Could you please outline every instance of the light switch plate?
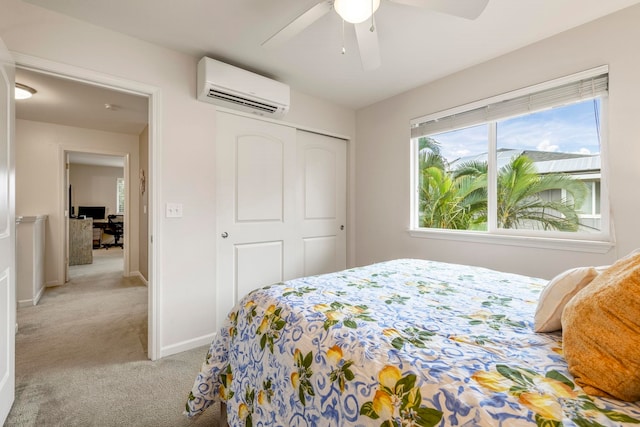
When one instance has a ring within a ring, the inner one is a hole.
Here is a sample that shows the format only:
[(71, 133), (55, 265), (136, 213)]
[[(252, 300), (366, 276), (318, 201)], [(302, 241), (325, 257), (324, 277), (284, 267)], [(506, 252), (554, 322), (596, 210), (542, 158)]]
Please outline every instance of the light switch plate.
[(166, 206), (166, 217), (169, 218), (178, 218), (183, 216), (183, 205), (178, 203), (167, 203)]

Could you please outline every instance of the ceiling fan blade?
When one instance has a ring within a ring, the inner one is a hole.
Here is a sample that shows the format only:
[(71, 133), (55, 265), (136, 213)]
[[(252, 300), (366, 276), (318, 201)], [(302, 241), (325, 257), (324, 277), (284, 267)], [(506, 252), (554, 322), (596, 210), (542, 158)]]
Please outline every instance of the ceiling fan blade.
[(377, 30), (373, 31), (369, 30), (376, 27), (374, 23), (373, 26), (371, 20), (367, 20), (358, 24), (354, 24), (355, 28), (359, 51), (363, 69), (367, 71), (376, 69), (380, 67), (381, 63), (380, 53)]
[(299, 33), (327, 13), (333, 8), (333, 1), (324, 0), (309, 9), (296, 18), (286, 26), (277, 32), (261, 44), (266, 47), (276, 47), (287, 41)]
[(484, 10), (487, 5), (489, 0), (389, 0), (396, 3), (418, 7), (427, 9), (472, 20), (476, 19)]

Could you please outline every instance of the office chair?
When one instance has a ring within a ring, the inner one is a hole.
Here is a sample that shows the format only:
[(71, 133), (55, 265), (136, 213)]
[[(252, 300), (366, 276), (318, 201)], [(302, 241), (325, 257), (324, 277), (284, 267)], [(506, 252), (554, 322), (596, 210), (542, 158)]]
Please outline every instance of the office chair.
[[(108, 215), (108, 223), (104, 230), (105, 234), (114, 235), (114, 243), (109, 243), (103, 244), (103, 247), (107, 249), (114, 246), (118, 247), (123, 248), (123, 243), (119, 241), (123, 234), (124, 228), (123, 220), (121, 215)], [(119, 217), (119, 220), (115, 220)]]

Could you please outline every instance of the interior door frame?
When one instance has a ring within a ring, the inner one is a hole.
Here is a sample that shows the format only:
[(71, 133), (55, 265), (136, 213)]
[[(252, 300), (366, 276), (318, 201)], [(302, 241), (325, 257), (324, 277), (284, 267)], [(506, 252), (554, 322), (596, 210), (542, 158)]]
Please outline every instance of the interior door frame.
[(6, 172), (2, 178), (0, 184), (4, 189), (0, 202), (0, 209), (6, 209), (6, 218), (1, 218), (0, 231), (0, 301), (0, 357), (0, 422), (5, 422), (15, 399), (15, 335), (17, 331), (16, 317), (17, 311), (16, 296), (17, 292), (16, 235), (17, 231), (15, 213), (15, 119), (14, 98), (11, 93), (14, 85), (15, 63), (1, 38), (0, 40), (0, 84), (3, 89), (0, 112), (0, 121), (3, 125), (0, 129), (1, 146), (7, 158), (0, 167), (6, 167)]
[(68, 209), (71, 197), (70, 188), (70, 157), (69, 152), (65, 151), (63, 153), (64, 158), (63, 174), (63, 189), (64, 193), (63, 198), (63, 215), (60, 217), (63, 218), (64, 228), (63, 234), (64, 248), (61, 255), (64, 257), (63, 272), (63, 280), (60, 284), (66, 283), (69, 279), (69, 258), (70, 254), (69, 223), (71, 213)]
[(11, 52), (17, 67), (108, 89), (148, 97), (149, 163), (149, 177), (148, 181), (149, 201), (148, 219), (149, 217), (148, 233), (149, 239), (147, 243), (148, 249), (148, 342), (147, 355), (150, 360), (157, 360), (161, 354), (161, 340), (162, 320), (160, 310), (160, 303), (162, 280), (162, 270), (159, 258), (162, 248), (162, 242), (161, 235), (158, 231), (161, 219), (160, 192), (161, 188), (162, 114), (162, 90), (158, 87), (82, 68), (16, 52)]
[[(64, 284), (68, 278), (69, 256), (69, 241), (68, 224), (70, 216), (68, 209), (69, 169), (67, 169), (68, 159), (70, 153), (80, 153), (104, 155), (115, 156), (123, 158), (123, 171), (125, 183), (125, 206), (131, 206), (130, 191), (130, 181), (131, 177), (130, 168), (130, 159), (128, 153), (79, 147), (73, 147), (62, 145), (60, 147), (59, 158), (62, 162), (62, 175), (61, 179), (63, 183), (62, 187), (60, 217), (63, 218), (63, 234), (61, 256), (60, 262), (63, 268), (59, 270), (60, 274), (58, 280), (60, 284)], [(123, 243), (123, 275), (127, 277), (130, 276), (130, 259), (131, 255), (130, 248), (130, 210), (126, 208), (123, 217), (124, 224)]]

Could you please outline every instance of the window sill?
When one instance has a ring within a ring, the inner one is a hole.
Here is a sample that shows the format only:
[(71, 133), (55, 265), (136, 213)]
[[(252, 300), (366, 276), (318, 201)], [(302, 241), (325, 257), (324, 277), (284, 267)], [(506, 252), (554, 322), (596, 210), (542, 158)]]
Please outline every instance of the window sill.
[(614, 245), (615, 242), (556, 238), (550, 238), (526, 236), (519, 236), (496, 234), (490, 234), (483, 232), (441, 230), (411, 229), (408, 231), (411, 237), (421, 238), (445, 240), (512, 246), (547, 249), (597, 253), (607, 253)]

